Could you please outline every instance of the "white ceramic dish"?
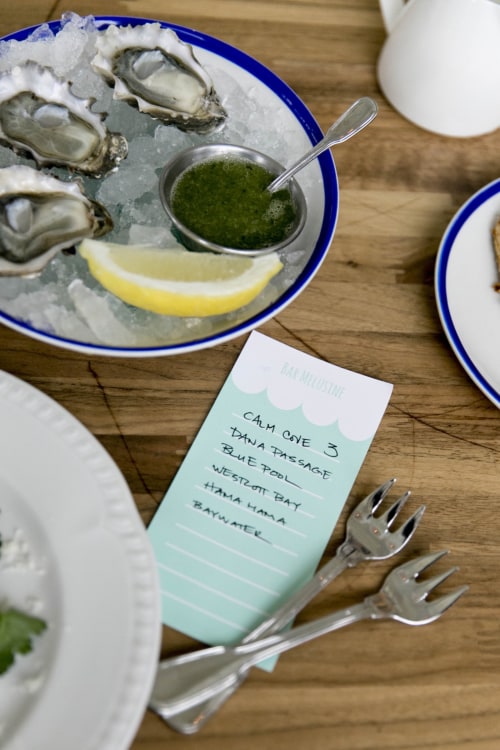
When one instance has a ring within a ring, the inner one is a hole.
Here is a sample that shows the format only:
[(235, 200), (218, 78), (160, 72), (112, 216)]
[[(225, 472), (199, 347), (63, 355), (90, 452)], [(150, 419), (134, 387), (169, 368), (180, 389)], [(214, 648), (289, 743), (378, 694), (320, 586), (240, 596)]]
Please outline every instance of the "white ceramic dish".
[(0, 530), (6, 547), (15, 534), (20, 534), (28, 547), (17, 560), (5, 550), (0, 561), (0, 601), (23, 611), (30, 611), (48, 621), (48, 629), (36, 639), (33, 653), (18, 657), (12, 667), (0, 677), (0, 745), (3, 750), (127, 750), (145, 711), (158, 661), (161, 630), (160, 598), (155, 563), (147, 535), (123, 476), (99, 443), (74, 417), (40, 391), (0, 370)]
[[(290, 277), (286, 276), (282, 287), (278, 287), (277, 294), (247, 307), (239, 314), (207, 320), (194, 321), (188, 328), (166, 334), (160, 328), (156, 339), (144, 345), (129, 345), (117, 340), (90, 341), (51, 331), (39, 323), (9, 312), (6, 304), (2, 305), (2, 295), (0, 289), (0, 322), (22, 333), (39, 340), (68, 349), (85, 353), (119, 356), (158, 356), (185, 352), (213, 346), (248, 332), (276, 315), (295, 299), (313, 278), (325, 258), (334, 234), (338, 212), (338, 182), (335, 166), (330, 152), (324, 152), (299, 178), (308, 182), (303, 187), (308, 205), (308, 216), (304, 230), (299, 238), (287, 252), (295, 252), (300, 258)], [(281, 128), (295, 139), (300, 154), (323, 136), (317, 123), (305, 105), (287, 85), (266, 67), (244, 53), (216, 39), (186, 28), (161, 22), (174, 30), (182, 40), (191, 44), (198, 58), (211, 72), (215, 69), (228, 84), (249, 93), (273, 112), (273, 126), (278, 121)], [(123, 25), (147, 23), (149, 19), (108, 16), (100, 16), (95, 19), (101, 29), (112, 23)], [(39, 27), (32, 27), (7, 36), (4, 40), (24, 41)], [(47, 24), (54, 34), (60, 33), (61, 21)], [(290, 153), (285, 156), (292, 162), (296, 156)], [(226, 93), (215, 86), (223, 98)], [(256, 143), (245, 143), (254, 148)], [(270, 127), (267, 121), (263, 127)]]
[(498, 279), (491, 236), (493, 226), (500, 217), (500, 178), (483, 187), (464, 204), (452, 219), (443, 237), (437, 256), (435, 275), (435, 289), (438, 308), (443, 327), (452, 348), (462, 366), (477, 386), (496, 406), (500, 408), (500, 348), (498, 344), (500, 327), (500, 295), (492, 287)]

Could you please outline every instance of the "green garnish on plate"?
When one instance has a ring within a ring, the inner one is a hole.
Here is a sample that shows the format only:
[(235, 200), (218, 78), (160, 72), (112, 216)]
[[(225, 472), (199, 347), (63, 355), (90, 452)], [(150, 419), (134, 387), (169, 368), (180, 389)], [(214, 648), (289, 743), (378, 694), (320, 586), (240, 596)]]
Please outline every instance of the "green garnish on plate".
[(43, 632), (47, 626), (45, 621), (39, 618), (28, 615), (18, 610), (10, 608), (4, 611), (0, 611), (0, 675), (7, 671), (14, 661), (17, 654), (26, 654), (31, 652), (33, 648), (33, 638)]

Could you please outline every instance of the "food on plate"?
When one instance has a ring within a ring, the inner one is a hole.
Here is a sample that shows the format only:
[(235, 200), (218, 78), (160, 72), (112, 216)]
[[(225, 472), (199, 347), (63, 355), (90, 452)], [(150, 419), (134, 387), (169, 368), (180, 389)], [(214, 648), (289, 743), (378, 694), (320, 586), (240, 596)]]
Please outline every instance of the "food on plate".
[(158, 23), (147, 23), (143, 25), (116, 26), (110, 25), (96, 40), (97, 53), (91, 64), (114, 88), (114, 97), (133, 103), (142, 111), (184, 130), (208, 132), (221, 125), (227, 116), (215, 90), (210, 76), (196, 58), (191, 45), (181, 41), (172, 29), (164, 28)]
[(30, 653), (33, 648), (33, 639), (40, 634), (46, 629), (47, 625), (43, 619), (32, 616), (13, 608), (4, 610), (0, 610), (0, 675), (7, 671), (13, 664), (17, 655), (26, 654)]
[(214, 157), (189, 167), (174, 183), (171, 196), (171, 207), (174, 215), (184, 226), (204, 239), (225, 247), (250, 250), (269, 247), (284, 241), (294, 228), (297, 209), (288, 187), (271, 194), (266, 188), (276, 176), (256, 162), (229, 157)]
[[(59, 253), (55, 245), (46, 250), (30, 246), (21, 249), (21, 233), (41, 212), (33, 201), (0, 201), (0, 313), (33, 329), (71, 341), (129, 346), (135, 348), (195, 339), (270, 307), (299, 275), (312, 250), (309, 244), (283, 256), (284, 271), (271, 283), (260, 284), (261, 293), (253, 291), (253, 276), (240, 273), (245, 294), (229, 295), (227, 285), (209, 294), (210, 304), (165, 305), (165, 297), (158, 308), (134, 296), (131, 303), (100, 284), (78, 252), (71, 252), (84, 239), (97, 239), (109, 231), (105, 239), (115, 244), (168, 249), (183, 236), (166, 214), (160, 196), (159, 175), (172, 157), (192, 146), (213, 142), (216, 129), (218, 142), (246, 144), (267, 154), (280, 163), (302, 151), (306, 133), (289, 126), (287, 107), (279, 108), (271, 130), (265, 126), (276, 112), (275, 96), (268, 97), (266, 85), (247, 86), (245, 67), (241, 78), (239, 66), (204, 44), (182, 42), (197, 36), (155, 22), (125, 19), (123, 23), (65, 12), (60, 21), (34, 28), (20, 43), (16, 38), (0, 40), (0, 79), (11, 82), (21, 79), (34, 90), (31, 74), (37, 78), (38, 94), (17, 97), (17, 90), (5, 111), (9, 122), (12, 111), (32, 112), (38, 136), (54, 117), (73, 126), (74, 112), (66, 95), (83, 111), (82, 120), (91, 113), (109, 133), (121, 134), (127, 143), (127, 157), (96, 170), (87, 172), (73, 161), (58, 165), (38, 154), (38, 147), (31, 152), (21, 144), (9, 143), (0, 135), (0, 170), (30, 164), (46, 178), (59, 178), (68, 190), (71, 183), (79, 184), (98, 215), (97, 205), (107, 217), (88, 232), (64, 242)], [(13, 250), (2, 250), (2, 221), (8, 226), (12, 217), (15, 227), (17, 258), (10, 257)], [(167, 99), (155, 102), (157, 81), (174, 84)], [(61, 99), (47, 104), (41, 103), (52, 85)], [(78, 124), (78, 139), (91, 133)], [(208, 319), (229, 312), (229, 321)], [(154, 314), (168, 310), (167, 317)]]
[[(30, 653), (33, 648), (33, 639), (47, 628), (47, 623), (42, 619), (25, 613), (16, 608), (6, 606), (2, 599), (2, 593), (0, 589), (0, 675), (6, 672), (13, 664), (17, 655)], [(11, 541), (7, 546), (11, 549), (11, 556), (18, 551), (18, 546)], [(2, 558), (2, 552), (6, 549), (0, 534), (0, 558)]]
[(14, 150), (31, 155), (39, 166), (58, 165), (96, 176), (101, 176), (114, 169), (127, 154), (128, 144), (123, 135), (109, 132), (103, 122), (104, 115), (93, 112), (91, 108), (94, 100), (81, 98), (72, 93), (70, 83), (56, 75), (50, 67), (42, 67), (31, 60), (22, 65), (17, 65), (0, 75), (0, 139)]
[(86, 237), (101, 236), (111, 229), (112, 221), (105, 208), (85, 195), (77, 182), (67, 182), (27, 166), (17, 165), (0, 169), (0, 276), (19, 275), (32, 275), (40, 272), (59, 250), (71, 247)]
[(494, 286), (495, 291), (500, 292), (500, 219), (498, 219), (493, 228), (492, 233), (493, 239), (493, 243), (498, 274), (498, 279)]
[(166, 249), (136, 246), (128, 246), (93, 240), (84, 240), (78, 248), (80, 255), (87, 261), (91, 274), (110, 292), (131, 305), (165, 315), (175, 315), (185, 317), (201, 317), (226, 313), (237, 309), (251, 302), (283, 267), (277, 253), (271, 253), (258, 257), (245, 257), (219, 254), (191, 252), (180, 247)]

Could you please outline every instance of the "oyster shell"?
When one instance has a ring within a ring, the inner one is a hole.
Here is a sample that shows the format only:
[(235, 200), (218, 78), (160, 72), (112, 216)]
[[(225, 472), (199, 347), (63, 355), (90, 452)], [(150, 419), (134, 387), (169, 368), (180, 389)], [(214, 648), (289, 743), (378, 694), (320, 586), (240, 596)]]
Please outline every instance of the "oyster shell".
[(196, 58), (191, 45), (181, 41), (172, 29), (164, 28), (158, 23), (148, 23), (143, 25), (120, 27), (111, 25), (96, 38), (96, 54), (91, 64), (114, 89), (114, 98), (123, 99), (134, 104), (142, 111), (184, 130), (207, 132), (215, 129), (225, 121), (226, 114), (215, 91), (211, 78)]
[(66, 182), (27, 166), (18, 165), (0, 169), (0, 276), (37, 275), (60, 250), (71, 247), (84, 238), (101, 236), (112, 228), (112, 220), (104, 207), (88, 198), (76, 182)]
[(109, 132), (103, 123), (105, 115), (92, 112), (91, 107), (96, 100), (79, 98), (71, 92), (70, 83), (58, 77), (51, 69), (30, 61), (0, 74), (0, 139), (16, 151), (30, 154), (39, 166), (50, 165), (66, 166), (79, 172), (100, 176), (114, 169), (127, 154), (128, 148), (126, 139), (120, 134)]

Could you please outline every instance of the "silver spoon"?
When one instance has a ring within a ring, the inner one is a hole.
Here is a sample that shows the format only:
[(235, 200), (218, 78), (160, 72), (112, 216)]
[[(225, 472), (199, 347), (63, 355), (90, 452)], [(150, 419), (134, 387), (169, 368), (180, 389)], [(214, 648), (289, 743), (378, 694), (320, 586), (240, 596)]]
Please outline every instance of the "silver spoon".
[(317, 143), (312, 149), (305, 154), (294, 164), (283, 172), (268, 185), (267, 191), (274, 192), (287, 182), (299, 171), (324, 151), (334, 145), (344, 142), (356, 134), (370, 123), (376, 115), (378, 110), (376, 102), (368, 97), (362, 97), (353, 103), (331, 126), (322, 140)]

